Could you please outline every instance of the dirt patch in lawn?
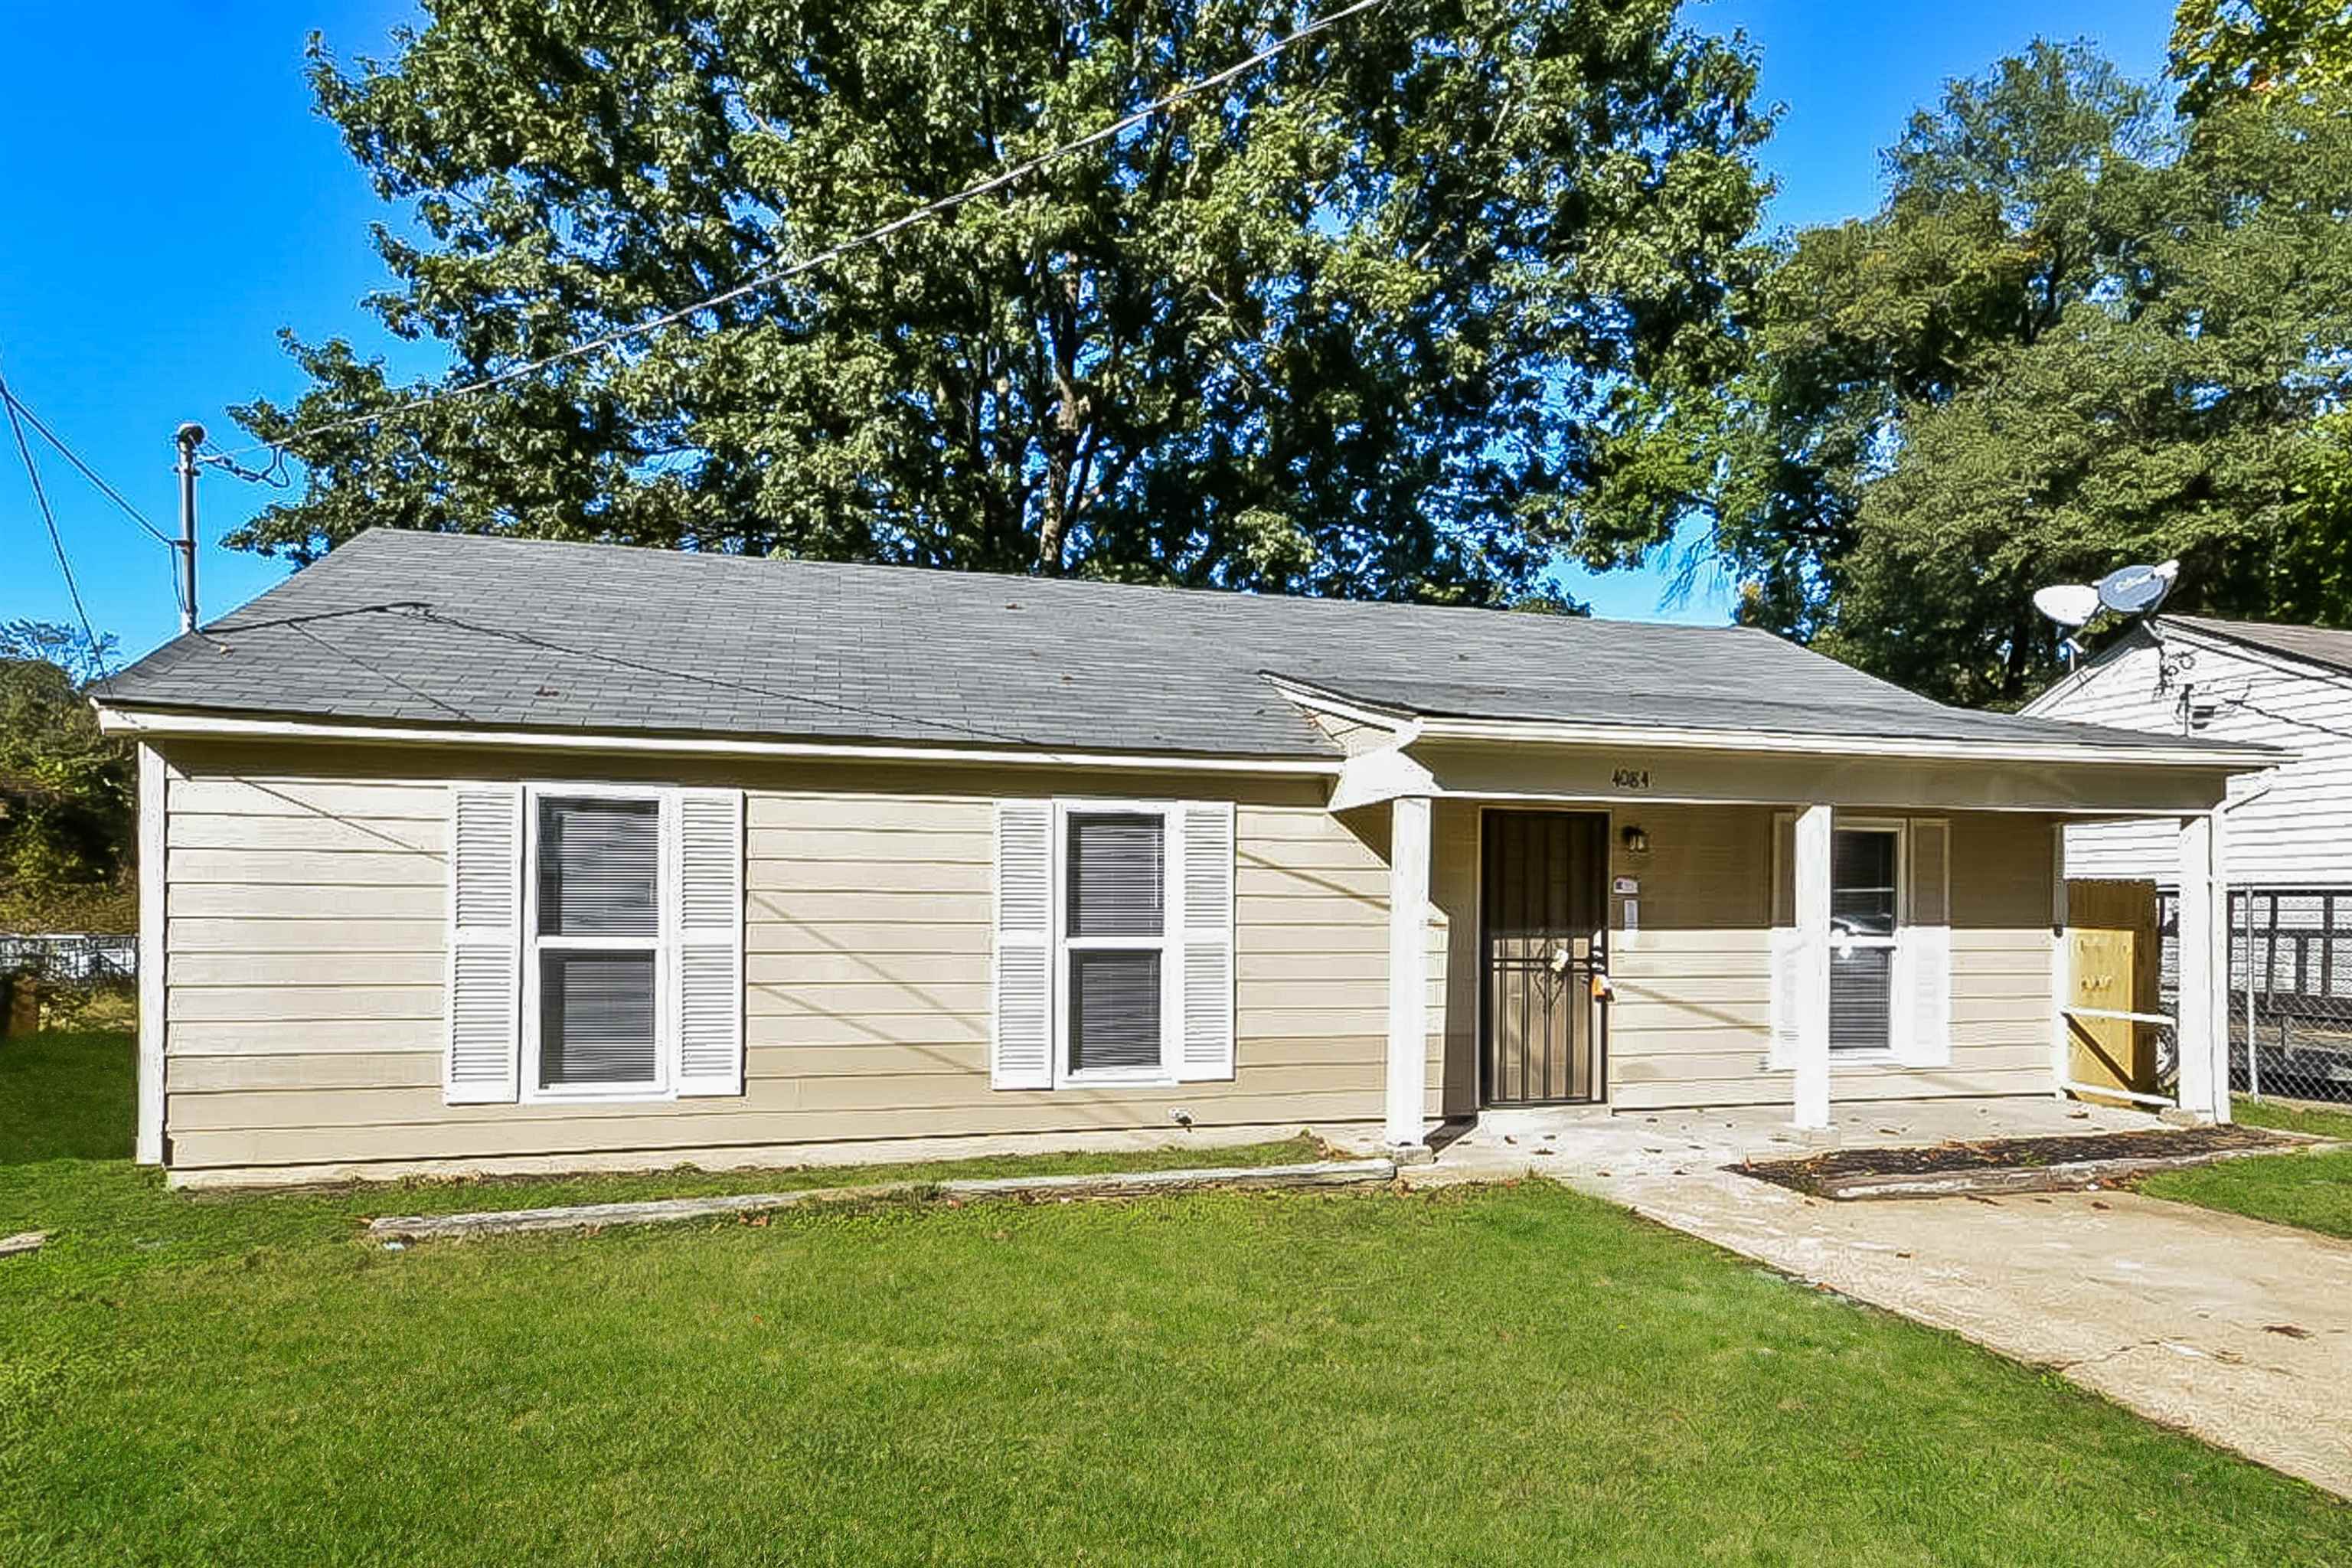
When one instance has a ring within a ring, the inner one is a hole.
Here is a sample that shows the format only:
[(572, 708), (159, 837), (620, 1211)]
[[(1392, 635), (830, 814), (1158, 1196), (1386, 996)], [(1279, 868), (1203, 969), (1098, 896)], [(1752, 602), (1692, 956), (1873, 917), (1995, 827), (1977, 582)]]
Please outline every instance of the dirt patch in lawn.
[(2298, 1147), (2308, 1140), (2261, 1128), (2232, 1125), (2092, 1135), (1956, 1142), (1927, 1146), (1840, 1150), (1803, 1158), (1747, 1163), (1732, 1169), (1811, 1195), (1835, 1198), (1947, 1195), (1971, 1192), (2070, 1190), (2110, 1184), (2141, 1172)]

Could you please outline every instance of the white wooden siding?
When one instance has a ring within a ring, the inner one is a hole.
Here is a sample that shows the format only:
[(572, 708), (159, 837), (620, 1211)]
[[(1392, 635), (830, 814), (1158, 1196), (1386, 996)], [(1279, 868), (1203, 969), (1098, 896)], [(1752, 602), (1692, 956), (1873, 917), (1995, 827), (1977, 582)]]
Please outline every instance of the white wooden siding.
[[(2100, 663), (2048, 691), (2026, 710), (2036, 715), (2157, 733), (2181, 734), (2180, 681), (2191, 683), (2198, 704), (2215, 703), (2213, 716), (2192, 735), (2278, 746), (2297, 754), (2293, 763), (2231, 781), (2233, 800), (2268, 784), (2267, 793), (2228, 814), (2227, 872), (2235, 885), (2352, 886), (2352, 678), (2168, 630), (2167, 637), (2196, 659), (2161, 693), (2157, 647), (2137, 637)], [(2175, 825), (2169, 818), (2071, 826), (2066, 832), (2068, 874), (2075, 877), (2149, 879), (2169, 886), (2177, 880)]]

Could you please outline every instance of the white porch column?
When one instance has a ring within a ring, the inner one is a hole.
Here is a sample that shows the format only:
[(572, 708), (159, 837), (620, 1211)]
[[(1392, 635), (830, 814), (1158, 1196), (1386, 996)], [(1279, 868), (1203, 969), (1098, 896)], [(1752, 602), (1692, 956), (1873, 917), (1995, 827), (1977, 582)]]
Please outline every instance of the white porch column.
[(1813, 805), (1801, 811), (1794, 821), (1792, 882), (1799, 955), (1793, 997), (1795, 1033), (1794, 1126), (1817, 1131), (1830, 1128), (1830, 956), (1832, 880), (1832, 809), (1827, 805)]
[(166, 988), (166, 819), (168, 778), (163, 761), (152, 745), (142, 743), (137, 747), (136, 825), (139, 892), (138, 1001), (135, 1158), (140, 1164), (160, 1165), (163, 1159)]
[(1392, 1146), (1416, 1148), (1423, 1145), (1427, 1034), (1427, 941), (1432, 802), (1428, 796), (1399, 796), (1391, 802), (1388, 1019), (1384, 1107), (1385, 1141)]
[(2179, 975), (2176, 1005), (2180, 1109), (2200, 1118), (2226, 1123), (2231, 1118), (2228, 1062), (2228, 1015), (2229, 939), (2220, 815), (2216, 812), (2181, 818), (2178, 840), (2179, 908)]

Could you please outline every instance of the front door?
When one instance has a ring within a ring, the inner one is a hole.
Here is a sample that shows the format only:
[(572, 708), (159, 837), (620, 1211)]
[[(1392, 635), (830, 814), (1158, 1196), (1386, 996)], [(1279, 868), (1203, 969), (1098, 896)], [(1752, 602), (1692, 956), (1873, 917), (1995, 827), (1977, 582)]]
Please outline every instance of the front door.
[(1597, 813), (1491, 810), (1484, 814), (1482, 903), (1482, 1097), (1487, 1106), (1601, 1101), (1605, 1096), (1605, 1011), (1598, 993), (1607, 971), (1607, 816)]

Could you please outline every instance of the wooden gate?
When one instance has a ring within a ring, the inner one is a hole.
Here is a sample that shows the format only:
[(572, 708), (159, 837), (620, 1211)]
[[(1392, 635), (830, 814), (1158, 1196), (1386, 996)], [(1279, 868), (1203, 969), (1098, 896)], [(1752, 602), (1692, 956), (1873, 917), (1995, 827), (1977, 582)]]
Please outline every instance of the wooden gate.
[[(2068, 1006), (2105, 1014), (2159, 1014), (2161, 947), (2158, 888), (2153, 881), (2070, 879), (2067, 884), (2067, 947), (2072, 984)], [(2158, 1092), (2160, 1026), (2110, 1016), (2085, 1016), (2068, 1013), (2068, 1080), (2094, 1095), (2102, 1087), (2147, 1095)]]

